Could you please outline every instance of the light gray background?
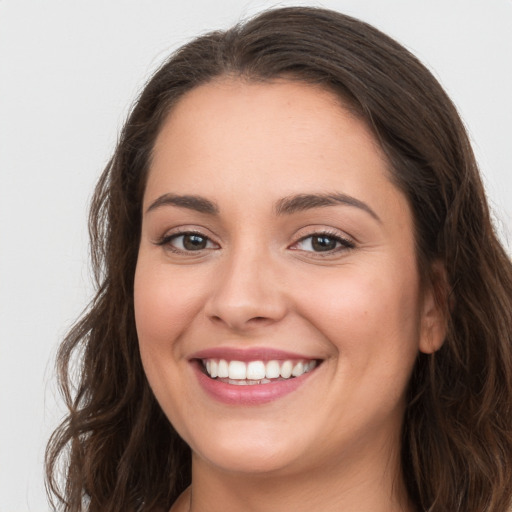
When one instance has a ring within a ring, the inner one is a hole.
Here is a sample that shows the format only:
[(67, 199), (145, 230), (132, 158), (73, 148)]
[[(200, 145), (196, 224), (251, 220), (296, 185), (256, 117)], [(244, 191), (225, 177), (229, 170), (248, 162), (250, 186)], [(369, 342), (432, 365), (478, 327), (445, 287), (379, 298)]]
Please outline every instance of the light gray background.
[[(58, 342), (91, 297), (85, 211), (95, 182), (110, 155), (129, 106), (148, 76), (170, 51), (201, 32), (225, 27), (266, 7), (305, 2), (273, 2), (262, 0), (112, 1), (0, 0), (0, 512), (47, 511), (42, 480), (42, 463), (45, 441), (62, 413), (53, 376), (53, 360)], [(333, 0), (306, 4), (333, 8), (369, 21), (410, 48), (432, 69), (456, 103), (469, 129), (503, 239), (510, 237), (512, 222), (512, 138), (512, 0)]]

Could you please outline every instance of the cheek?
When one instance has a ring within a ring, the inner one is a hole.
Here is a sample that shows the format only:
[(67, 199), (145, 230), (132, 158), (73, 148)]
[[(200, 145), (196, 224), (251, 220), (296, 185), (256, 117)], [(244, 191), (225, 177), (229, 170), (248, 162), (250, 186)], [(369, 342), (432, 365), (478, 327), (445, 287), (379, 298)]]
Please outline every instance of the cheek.
[(362, 369), (371, 367), (377, 372), (377, 365), (383, 373), (382, 377), (404, 367), (406, 362), (412, 365), (418, 351), (420, 318), (419, 311), (419, 284), (413, 267), (408, 271), (406, 262), (404, 266), (398, 266), (399, 271), (390, 268), (386, 273), (382, 267), (374, 272), (368, 266), (362, 270), (352, 268), (340, 271), (338, 276), (325, 280), (322, 287), (315, 281), (306, 287), (309, 291), (309, 296), (304, 313), (316, 327), (336, 349), (341, 360), (350, 360), (350, 364)]
[(144, 357), (146, 352), (161, 351), (169, 352), (170, 347), (174, 353), (179, 350), (179, 344), (175, 343), (197, 313), (202, 294), (196, 281), (187, 279), (186, 272), (171, 273), (169, 267), (148, 264), (143, 257), (139, 257), (135, 275), (134, 288), (134, 297), (135, 319), (141, 352)]
[(182, 335), (189, 327), (200, 308), (198, 304), (201, 300), (201, 291), (194, 287), (193, 282), (181, 276), (182, 272), (172, 273), (170, 267), (165, 265), (156, 265), (147, 258), (139, 256), (134, 281), (134, 298), (135, 318), (141, 358), (145, 373), (151, 388), (158, 402), (172, 424), (182, 432), (186, 432), (183, 416), (180, 412), (189, 400), (184, 399), (190, 393), (185, 384), (187, 376), (184, 371), (185, 346), (182, 342)]

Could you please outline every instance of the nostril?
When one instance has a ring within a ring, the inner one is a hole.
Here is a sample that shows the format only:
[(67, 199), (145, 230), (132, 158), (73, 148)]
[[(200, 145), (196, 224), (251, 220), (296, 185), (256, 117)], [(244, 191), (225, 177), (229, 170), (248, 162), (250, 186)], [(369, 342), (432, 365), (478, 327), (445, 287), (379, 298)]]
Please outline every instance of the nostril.
[(275, 321), (271, 318), (270, 318), (262, 316), (257, 316), (247, 320), (245, 323), (246, 328), (251, 329), (262, 327), (272, 324)]
[(212, 315), (209, 317), (211, 322), (218, 325), (223, 325), (227, 326), (232, 329), (240, 330), (262, 326), (266, 325), (267, 323), (271, 323), (274, 321), (272, 319), (264, 316), (257, 316), (251, 317), (247, 319), (231, 318), (224, 318), (218, 315)]

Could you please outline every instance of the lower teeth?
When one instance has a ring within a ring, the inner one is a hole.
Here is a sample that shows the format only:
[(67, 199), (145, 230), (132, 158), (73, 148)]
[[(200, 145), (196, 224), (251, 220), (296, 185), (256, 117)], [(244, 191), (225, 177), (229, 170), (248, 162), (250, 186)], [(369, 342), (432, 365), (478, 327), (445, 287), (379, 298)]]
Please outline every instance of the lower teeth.
[(247, 385), (255, 385), (266, 384), (279, 381), (286, 380), (290, 380), (288, 379), (280, 378), (272, 379), (250, 380), (240, 380), (225, 378), (216, 378), (215, 380), (226, 383), (234, 385), (238, 385), (242, 386)]

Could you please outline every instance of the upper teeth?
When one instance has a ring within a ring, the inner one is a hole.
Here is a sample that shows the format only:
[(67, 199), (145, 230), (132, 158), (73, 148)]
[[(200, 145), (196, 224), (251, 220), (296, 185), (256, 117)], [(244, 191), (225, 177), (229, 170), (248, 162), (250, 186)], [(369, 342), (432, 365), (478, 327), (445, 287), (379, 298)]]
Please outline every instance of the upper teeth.
[(272, 360), (265, 362), (261, 360), (246, 362), (233, 360), (229, 361), (222, 359), (205, 359), (203, 364), (209, 376), (213, 378), (228, 378), (232, 380), (244, 380), (259, 381), (263, 379), (271, 379), (297, 377), (312, 370), (316, 365), (316, 360), (301, 361), (283, 360), (285, 361)]

